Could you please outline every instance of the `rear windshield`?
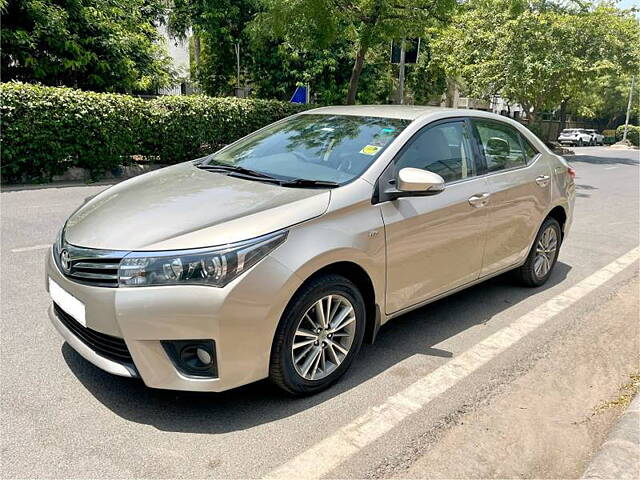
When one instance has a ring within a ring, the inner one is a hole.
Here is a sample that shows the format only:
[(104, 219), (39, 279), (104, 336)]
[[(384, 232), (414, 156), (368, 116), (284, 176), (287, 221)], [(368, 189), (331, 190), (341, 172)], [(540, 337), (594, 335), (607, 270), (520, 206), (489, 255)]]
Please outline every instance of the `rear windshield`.
[(410, 122), (409, 120), (358, 116), (319, 114), (302, 114), (266, 128), (214, 154), (205, 163), (218, 163), (239, 166), (285, 180), (300, 178), (321, 181), (328, 181), (344, 184), (361, 175), (379, 156)]

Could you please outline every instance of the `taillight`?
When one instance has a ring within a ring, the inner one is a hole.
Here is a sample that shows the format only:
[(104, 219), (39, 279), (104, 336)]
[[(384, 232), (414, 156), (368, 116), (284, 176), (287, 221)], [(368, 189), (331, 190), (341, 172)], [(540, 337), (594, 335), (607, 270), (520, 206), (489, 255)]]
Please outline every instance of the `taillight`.
[(575, 180), (576, 176), (576, 171), (572, 167), (568, 167), (567, 170), (568, 175), (572, 178), (571, 179)]

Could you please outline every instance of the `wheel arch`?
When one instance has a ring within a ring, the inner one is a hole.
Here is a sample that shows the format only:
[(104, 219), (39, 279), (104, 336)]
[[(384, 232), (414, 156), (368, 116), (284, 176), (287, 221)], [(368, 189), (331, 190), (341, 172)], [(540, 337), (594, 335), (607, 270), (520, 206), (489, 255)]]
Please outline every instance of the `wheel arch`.
[[(317, 269), (307, 276), (295, 291), (291, 298), (290, 303), (298, 291), (310, 282), (318, 277), (333, 274), (340, 275), (348, 279), (356, 285), (363, 297), (365, 304), (365, 317), (366, 321), (364, 341), (372, 344), (375, 339), (377, 333), (381, 322), (381, 311), (377, 301), (375, 289), (373, 281), (366, 269), (357, 263), (347, 260), (339, 260), (327, 264)], [(285, 311), (287, 311), (289, 303)]]
[(557, 205), (551, 209), (545, 218), (545, 219), (550, 217), (556, 219), (560, 225), (561, 229), (562, 236), (562, 240), (564, 239), (566, 222), (568, 217), (565, 207), (561, 205)]

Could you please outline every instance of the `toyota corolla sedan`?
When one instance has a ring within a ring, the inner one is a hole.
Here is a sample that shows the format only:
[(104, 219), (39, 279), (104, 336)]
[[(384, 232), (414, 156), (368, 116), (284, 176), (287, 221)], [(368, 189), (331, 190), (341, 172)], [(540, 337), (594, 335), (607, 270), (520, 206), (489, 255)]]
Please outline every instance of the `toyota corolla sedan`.
[(115, 185), (85, 203), (66, 221), (46, 259), (46, 285), (53, 301), (48, 316), (63, 338), (85, 359), (111, 374), (140, 378), (148, 387), (192, 391), (221, 391), (266, 378), (292, 394), (311, 394), (327, 387), (341, 377), (356, 358), (363, 341), (373, 342), (381, 325), (406, 312), (509, 270), (524, 285), (537, 288), (549, 279), (572, 220), (575, 172), (520, 123), (480, 111), (405, 106), (348, 106), (313, 109), (271, 124), (207, 157), (158, 170)]

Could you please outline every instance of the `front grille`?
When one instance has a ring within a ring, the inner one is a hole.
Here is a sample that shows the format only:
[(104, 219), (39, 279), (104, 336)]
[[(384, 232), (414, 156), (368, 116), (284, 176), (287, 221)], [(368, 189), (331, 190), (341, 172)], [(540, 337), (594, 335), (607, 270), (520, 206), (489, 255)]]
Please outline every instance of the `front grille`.
[(121, 260), (127, 252), (92, 249), (73, 246), (65, 242), (60, 251), (55, 248), (54, 255), (57, 264), (59, 268), (65, 276), (81, 283), (93, 286), (110, 287), (118, 287), (118, 272), (119, 264)]
[(61, 323), (85, 344), (99, 355), (108, 359), (124, 364), (133, 365), (133, 361), (128, 349), (123, 339), (98, 332), (89, 328), (83, 326), (56, 304), (54, 302), (54, 311)]
[(70, 270), (67, 276), (81, 282), (98, 286), (118, 287), (118, 270), (120, 259), (106, 258), (95, 258), (93, 259), (82, 259), (71, 261)]

